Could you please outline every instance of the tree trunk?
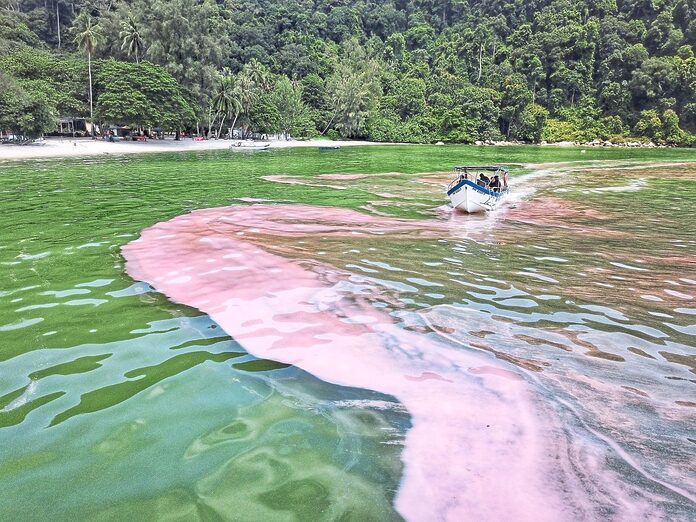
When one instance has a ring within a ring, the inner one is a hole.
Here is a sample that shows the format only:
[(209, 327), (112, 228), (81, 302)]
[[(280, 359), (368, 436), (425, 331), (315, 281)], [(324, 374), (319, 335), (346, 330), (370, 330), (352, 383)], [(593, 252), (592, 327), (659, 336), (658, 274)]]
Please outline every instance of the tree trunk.
[(217, 118), (217, 111), (214, 117), (212, 111), (212, 106), (209, 106), (208, 123), (206, 135), (206, 138), (210, 139), (212, 131), (213, 131), (214, 125)]
[(95, 137), (95, 131), (93, 117), (93, 90), (92, 83), (91, 60), (91, 54), (92, 53), (88, 52), (88, 66), (89, 88), (89, 93), (90, 113), (91, 129), (91, 133), (93, 140)]
[(336, 110), (333, 115), (329, 122), (327, 124), (323, 131), (319, 134), (322, 136), (325, 134), (333, 122), (335, 118), (338, 113), (338, 110)]
[(235, 127), (239, 114), (239, 112), (236, 112), (235, 115), (234, 119), (230, 128), (231, 128), (231, 136), (229, 137), (233, 138), (234, 127)]
[(482, 68), (483, 48), (483, 43), (480, 43), (479, 56), (479, 62), (478, 73), (477, 82), (480, 82), (482, 74)]
[(61, 41), (60, 20), (60, 5), (59, 0), (56, 0), (56, 7), (57, 25), (58, 47), (59, 50), (61, 47)]
[(218, 130), (217, 134), (217, 138), (219, 139), (225, 120), (226, 119), (224, 114), (223, 113), (221, 120)]
[(536, 83), (537, 83), (536, 79), (534, 79), (532, 93), (532, 104), (536, 103), (535, 102), (536, 90)]

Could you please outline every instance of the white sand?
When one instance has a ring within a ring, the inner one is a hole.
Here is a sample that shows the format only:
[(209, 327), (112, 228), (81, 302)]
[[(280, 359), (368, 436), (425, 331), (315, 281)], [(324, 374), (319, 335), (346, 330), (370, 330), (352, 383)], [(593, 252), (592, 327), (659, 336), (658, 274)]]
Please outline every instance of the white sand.
[[(17, 160), (51, 158), (67, 158), (72, 157), (165, 152), (198, 151), (227, 149), (237, 140), (218, 140), (196, 141), (186, 137), (177, 142), (172, 138), (161, 140), (149, 140), (145, 142), (121, 141), (112, 143), (102, 140), (93, 140), (89, 138), (53, 138), (47, 138), (44, 142), (27, 145), (0, 145), (0, 160)], [(269, 142), (273, 148), (333, 146), (380, 145), (380, 143), (361, 141), (341, 141), (319, 140), (297, 141), (273, 140)]]

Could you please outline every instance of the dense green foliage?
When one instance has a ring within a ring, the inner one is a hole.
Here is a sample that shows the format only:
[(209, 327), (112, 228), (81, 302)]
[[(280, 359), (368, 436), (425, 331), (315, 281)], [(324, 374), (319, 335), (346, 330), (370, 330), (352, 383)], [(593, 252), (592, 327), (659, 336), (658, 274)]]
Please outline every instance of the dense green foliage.
[(178, 83), (160, 67), (147, 62), (137, 64), (108, 60), (98, 64), (95, 80), (97, 93), (96, 118), (101, 121), (123, 123), (137, 127), (144, 127), (161, 125), (167, 128), (178, 128), (191, 123), (194, 119), (193, 111), (182, 95)]
[(36, 136), (55, 125), (56, 116), (55, 105), (51, 103), (46, 93), (51, 87), (42, 80), (20, 82), (0, 70), (0, 83), (3, 87), (0, 91), (0, 128), (7, 128), (17, 135)]
[[(172, 126), (195, 120), (196, 127), (214, 135), (235, 126), (241, 133), (323, 134), (388, 141), (423, 142), (440, 140), (458, 142), (494, 139), (537, 141), (625, 140), (628, 136), (668, 143), (693, 144), (696, 130), (696, 0), (493, 0), (465, 0), (433, 2), (422, 0), (346, 0), (342, 2), (286, 0), (82, 0), (0, 0), (0, 44), (12, 54), (20, 49), (17, 60), (36, 61), (21, 48), (41, 44), (48, 48), (74, 50), (72, 39), (65, 37), (81, 13), (90, 15), (99, 24), (94, 57), (158, 65), (179, 83), (194, 118), (179, 100), (172, 104), (184, 111), (177, 118), (161, 117), (157, 124)], [(85, 87), (77, 94), (72, 87), (64, 92), (85, 109)], [(125, 114), (101, 111), (101, 117), (120, 121), (133, 120)], [(85, 83), (83, 71), (76, 71), (67, 84)], [(71, 63), (85, 59), (84, 49), (77, 59), (65, 54), (59, 59)], [(0, 66), (21, 81), (25, 76), (4, 66)], [(162, 77), (148, 66), (152, 82)], [(47, 69), (43, 79), (55, 83), (52, 73)]]

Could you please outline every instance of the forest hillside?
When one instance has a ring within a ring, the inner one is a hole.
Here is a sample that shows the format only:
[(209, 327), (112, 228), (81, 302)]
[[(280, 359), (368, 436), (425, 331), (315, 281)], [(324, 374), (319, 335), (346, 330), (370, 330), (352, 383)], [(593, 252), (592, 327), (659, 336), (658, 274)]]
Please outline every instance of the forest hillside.
[(278, 133), (300, 137), (322, 135), (398, 142), (472, 142), (480, 140), (565, 141), (609, 140), (615, 142), (638, 139), (659, 143), (696, 145), (696, 0), (247, 0), (0, 0), (0, 125), (31, 135), (51, 130), (59, 116), (83, 116), (97, 121), (144, 127), (186, 128), (210, 135), (224, 134), (234, 127), (244, 133)]

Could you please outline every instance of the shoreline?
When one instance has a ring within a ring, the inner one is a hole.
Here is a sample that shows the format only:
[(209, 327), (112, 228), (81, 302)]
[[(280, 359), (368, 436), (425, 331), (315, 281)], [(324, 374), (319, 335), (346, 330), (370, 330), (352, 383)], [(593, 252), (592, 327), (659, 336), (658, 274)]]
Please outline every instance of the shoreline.
[[(0, 145), (0, 161), (14, 161), (44, 159), (60, 159), (127, 154), (139, 154), (173, 152), (187, 152), (221, 150), (227, 150), (236, 140), (216, 140), (194, 141), (188, 138), (176, 141), (172, 138), (161, 140), (150, 140), (146, 142), (132, 142), (128, 141), (108, 142), (101, 139), (95, 140), (88, 138), (69, 138), (49, 137), (42, 142), (26, 145)], [(341, 141), (312, 139), (304, 141), (288, 140), (268, 140), (270, 148), (277, 149), (304, 147), (319, 147), (326, 146), (331, 147), (383, 145), (391, 145), (391, 143), (384, 143), (352, 140), (348, 141)]]
[[(67, 159), (84, 157), (175, 152), (185, 152), (226, 150), (238, 140), (214, 140), (196, 141), (186, 138), (176, 141), (172, 138), (142, 142), (123, 141), (115, 142), (107, 142), (102, 139), (49, 137), (42, 141), (27, 145), (0, 145), (0, 162), (53, 159)], [(266, 140), (270, 145), (269, 149), (336, 147), (405, 145), (404, 143), (349, 140), (309, 139), (304, 141), (294, 140)], [(495, 142), (491, 143), (476, 143), (468, 146), (490, 148), (509, 146), (524, 146), (548, 148), (579, 148), (584, 153), (586, 149), (619, 148), (636, 149), (659, 148), (670, 148), (665, 146), (643, 146), (639, 147), (616, 145), (610, 147), (567, 142), (532, 144), (512, 142)], [(456, 145), (439, 142), (433, 145), (448, 146)]]

